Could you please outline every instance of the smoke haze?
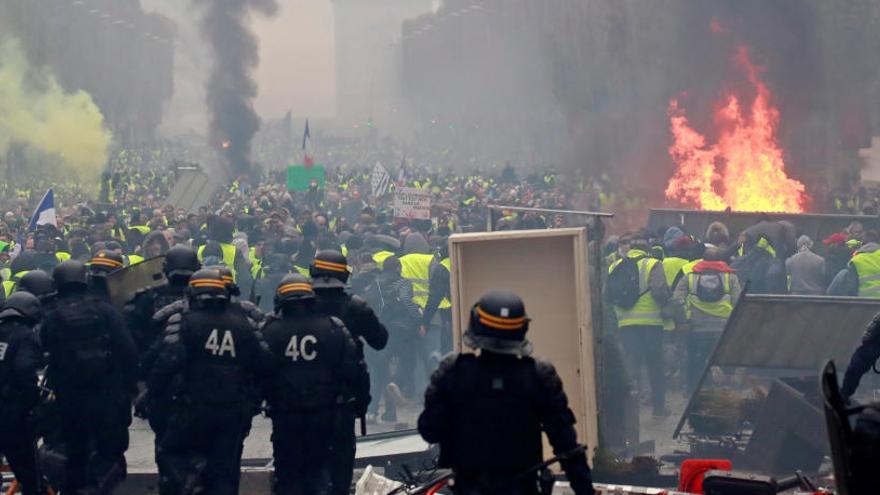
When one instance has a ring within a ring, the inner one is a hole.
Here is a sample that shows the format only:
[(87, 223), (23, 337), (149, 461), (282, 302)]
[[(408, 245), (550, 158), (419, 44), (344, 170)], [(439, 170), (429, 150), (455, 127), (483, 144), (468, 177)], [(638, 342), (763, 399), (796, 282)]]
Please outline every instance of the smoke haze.
[(60, 158), (60, 162), (67, 172), (84, 181), (94, 180), (106, 164), (111, 135), (105, 128), (103, 115), (88, 93), (82, 91), (66, 92), (49, 69), (31, 66), (17, 40), (9, 37), (0, 41), (0, 153), (5, 155), (13, 145), (23, 145), (31, 151), (36, 151)]
[(250, 169), (251, 142), (260, 126), (260, 119), (253, 106), (253, 101), (257, 94), (257, 85), (252, 75), (259, 62), (258, 41), (249, 24), (252, 11), (269, 16), (275, 15), (279, 7), (275, 0), (194, 0), (195, 4), (203, 8), (202, 32), (209, 42), (213, 57), (211, 74), (208, 79), (206, 100), (210, 114), (209, 133), (209, 143), (221, 151), (235, 175), (247, 173)]

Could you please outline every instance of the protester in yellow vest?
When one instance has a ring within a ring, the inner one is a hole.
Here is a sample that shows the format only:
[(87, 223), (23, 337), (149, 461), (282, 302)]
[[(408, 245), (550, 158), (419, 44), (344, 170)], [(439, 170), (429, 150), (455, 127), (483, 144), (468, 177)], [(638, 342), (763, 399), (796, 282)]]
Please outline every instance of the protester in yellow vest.
[(868, 231), (864, 233), (865, 243), (856, 252), (850, 261), (844, 281), (844, 290), (847, 295), (870, 298), (880, 298), (880, 244), (877, 239), (878, 235), (876, 231)]
[(441, 346), (441, 352), (447, 353), (452, 351), (451, 315), (451, 297), (450, 278), (451, 264), (448, 254), (448, 246), (446, 238), (442, 238), (435, 241), (442, 260), (434, 265), (429, 277), (429, 296), (425, 306), (419, 331), (422, 335), (426, 333), (435, 315), (440, 314)]
[[(639, 384), (643, 364), (647, 368), (651, 389), (651, 402), (655, 416), (667, 416), (670, 412), (666, 409), (665, 398), (666, 387), (663, 360), (663, 321), (660, 310), (669, 302), (669, 291), (661, 262), (648, 255), (649, 244), (645, 235), (638, 233), (626, 238), (621, 239), (621, 250), (630, 261), (626, 263), (636, 263), (638, 270), (637, 288), (639, 296), (634, 305), (629, 308), (614, 305), (619, 327), (618, 336), (622, 348), (630, 379)], [(624, 259), (619, 259), (609, 269), (609, 281), (614, 275), (614, 271), (623, 265)], [(609, 300), (614, 298), (608, 293)]]
[(720, 338), (726, 322), (738, 300), (741, 292), (740, 284), (735, 272), (724, 260), (721, 250), (714, 248), (708, 248), (704, 256), (705, 260), (697, 263), (687, 275), (680, 279), (674, 289), (673, 300), (683, 318), (688, 321), (686, 379), (689, 391), (693, 392), (711, 353)]
[(427, 304), (429, 293), (430, 272), (434, 257), (427, 242), (421, 234), (417, 233), (408, 235), (404, 243), (404, 249), (405, 255), (400, 257), (401, 267), (402, 265), (401, 275), (412, 282), (413, 288), (413, 300), (420, 308), (424, 310)]
[[(689, 258), (696, 243), (692, 237), (684, 235), (683, 231), (675, 227), (670, 227), (667, 231), (664, 241), (664, 249), (668, 254), (663, 258), (662, 263), (667, 285), (670, 289), (674, 288), (676, 284), (683, 274), (682, 269), (685, 265), (689, 264), (691, 260)], [(675, 324), (672, 318), (664, 317), (664, 330), (670, 331), (675, 329)]]

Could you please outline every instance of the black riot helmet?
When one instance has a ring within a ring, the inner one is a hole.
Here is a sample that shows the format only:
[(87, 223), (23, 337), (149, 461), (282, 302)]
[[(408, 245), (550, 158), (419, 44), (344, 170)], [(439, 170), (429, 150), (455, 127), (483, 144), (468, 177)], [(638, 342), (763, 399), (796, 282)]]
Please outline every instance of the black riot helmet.
[(124, 266), (122, 255), (115, 251), (101, 250), (90, 260), (88, 270), (90, 274), (100, 276), (107, 275), (120, 269)]
[(165, 255), (163, 270), (167, 277), (171, 279), (176, 277), (187, 278), (191, 277), (193, 273), (200, 269), (201, 267), (197, 254), (192, 248), (179, 244), (170, 248)]
[(43, 270), (31, 270), (21, 277), (16, 286), (16, 291), (26, 292), (34, 295), (42, 300), (52, 296), (56, 293), (55, 283), (51, 276)]
[(188, 294), (190, 301), (195, 303), (228, 301), (229, 295), (225, 282), (222, 279), (218, 270), (206, 268), (196, 271), (189, 280), (188, 289)]
[(321, 250), (316, 254), (312, 263), (309, 268), (310, 274), (313, 280), (313, 287), (317, 289), (321, 289), (344, 288), (349, 277), (348, 267), (346, 258), (341, 252), (334, 250)]
[(529, 323), (522, 299), (513, 292), (508, 290), (490, 290), (481, 297), (471, 310), (469, 327), (465, 335), (465, 342), (471, 347), (498, 353), (513, 354), (522, 356), (531, 354), (531, 345), (525, 338)]
[(31, 323), (38, 323), (42, 317), (42, 308), (40, 300), (34, 295), (28, 292), (15, 292), (5, 302), (0, 310), (0, 320), (12, 317), (16, 317), (23, 318)]
[(53, 271), (53, 278), (59, 291), (66, 291), (85, 290), (87, 286), (87, 270), (84, 264), (78, 261), (72, 260), (66, 260), (55, 267)]
[(314, 300), (315, 296), (311, 282), (303, 275), (297, 273), (284, 276), (277, 287), (274, 299), (274, 303), (276, 310), (285, 305), (285, 303), (296, 301), (310, 301)]

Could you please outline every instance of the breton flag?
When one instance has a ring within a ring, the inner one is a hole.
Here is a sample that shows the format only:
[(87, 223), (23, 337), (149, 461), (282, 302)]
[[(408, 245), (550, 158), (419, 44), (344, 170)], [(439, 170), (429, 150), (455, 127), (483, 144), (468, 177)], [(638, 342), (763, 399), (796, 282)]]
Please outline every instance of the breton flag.
[(314, 164), (314, 159), (311, 153), (310, 136), (309, 122), (307, 118), (305, 125), (305, 127), (302, 145), (303, 157), (303, 164), (306, 169), (310, 169)]
[(50, 187), (44, 195), (39, 203), (30, 220), (29, 227), (29, 231), (34, 231), (41, 225), (50, 224), (55, 227), (57, 227), (56, 216), (56, 212), (54, 204), (54, 196), (53, 191)]
[(390, 181), (390, 175), (381, 163), (377, 161), (373, 169), (371, 177), (372, 196), (377, 197), (381, 197), (387, 192)]

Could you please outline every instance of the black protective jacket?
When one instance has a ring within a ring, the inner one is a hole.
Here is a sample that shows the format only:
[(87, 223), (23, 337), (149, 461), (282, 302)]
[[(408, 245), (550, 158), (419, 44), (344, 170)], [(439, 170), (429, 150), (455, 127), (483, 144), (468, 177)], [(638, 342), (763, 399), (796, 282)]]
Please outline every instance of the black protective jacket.
[(869, 324), (865, 331), (861, 343), (854, 353), (845, 372), (841, 389), (842, 395), (847, 398), (851, 397), (855, 392), (863, 375), (871, 369), (874, 364), (880, 357), (880, 314), (877, 314)]
[(47, 374), (51, 376), (51, 386), (59, 396), (68, 394), (89, 397), (88, 390), (105, 390), (115, 392), (121, 391), (134, 396), (138, 374), (138, 351), (121, 314), (106, 301), (90, 298), (78, 292), (59, 295), (56, 306), (44, 319), (41, 332), (42, 343), (49, 356)]
[(265, 383), (265, 396), (272, 412), (312, 412), (346, 406), (346, 390), (357, 389), (367, 375), (365, 363), (359, 356), (357, 346), (341, 320), (313, 313), (286, 313), (279, 316), (269, 315), (262, 329), (262, 334), (271, 354), (272, 371)]
[(253, 323), (238, 308), (223, 304), (201, 308), (192, 308), (180, 314), (180, 323), (176, 332), (166, 331), (163, 338), (163, 343), (149, 374), (148, 387), (150, 395), (156, 397), (166, 395), (175, 377), (181, 376), (179, 396), (194, 403), (219, 407), (245, 405), (253, 399), (251, 388), (258, 376), (268, 370), (269, 362), (263, 342)]
[(32, 325), (23, 318), (17, 317), (10, 317), (0, 320), (0, 421), (12, 421), (23, 418), (37, 405), (39, 398), (37, 371), (42, 366), (42, 353), (39, 341)]
[[(487, 495), (510, 493), (531, 493), (532, 483), (517, 487), (505, 486), (506, 481), (542, 461), (542, 431), (546, 434), (557, 456), (577, 448), (574, 414), (569, 408), (560, 378), (550, 362), (483, 351), (479, 356), (472, 354), (454, 354), (445, 358), (433, 375), (425, 396), (425, 407), (418, 420), (418, 430), (426, 441), (440, 444), (440, 465), (454, 469), (457, 486), (466, 491), (476, 489)], [(585, 456), (582, 452), (561, 462), (573, 489), (577, 495), (593, 494), (591, 476)]]
[(339, 318), (361, 347), (360, 338), (376, 351), (384, 349), (388, 341), (388, 332), (375, 313), (362, 297), (349, 295), (343, 289), (316, 289), (317, 302), (316, 310), (321, 313)]
[(185, 296), (186, 285), (170, 284), (153, 290), (139, 292), (124, 308), (124, 315), (127, 323), (138, 346), (139, 350), (142, 354), (156, 342), (164, 329), (162, 322), (156, 321), (153, 317), (161, 309), (177, 301), (181, 301)]

